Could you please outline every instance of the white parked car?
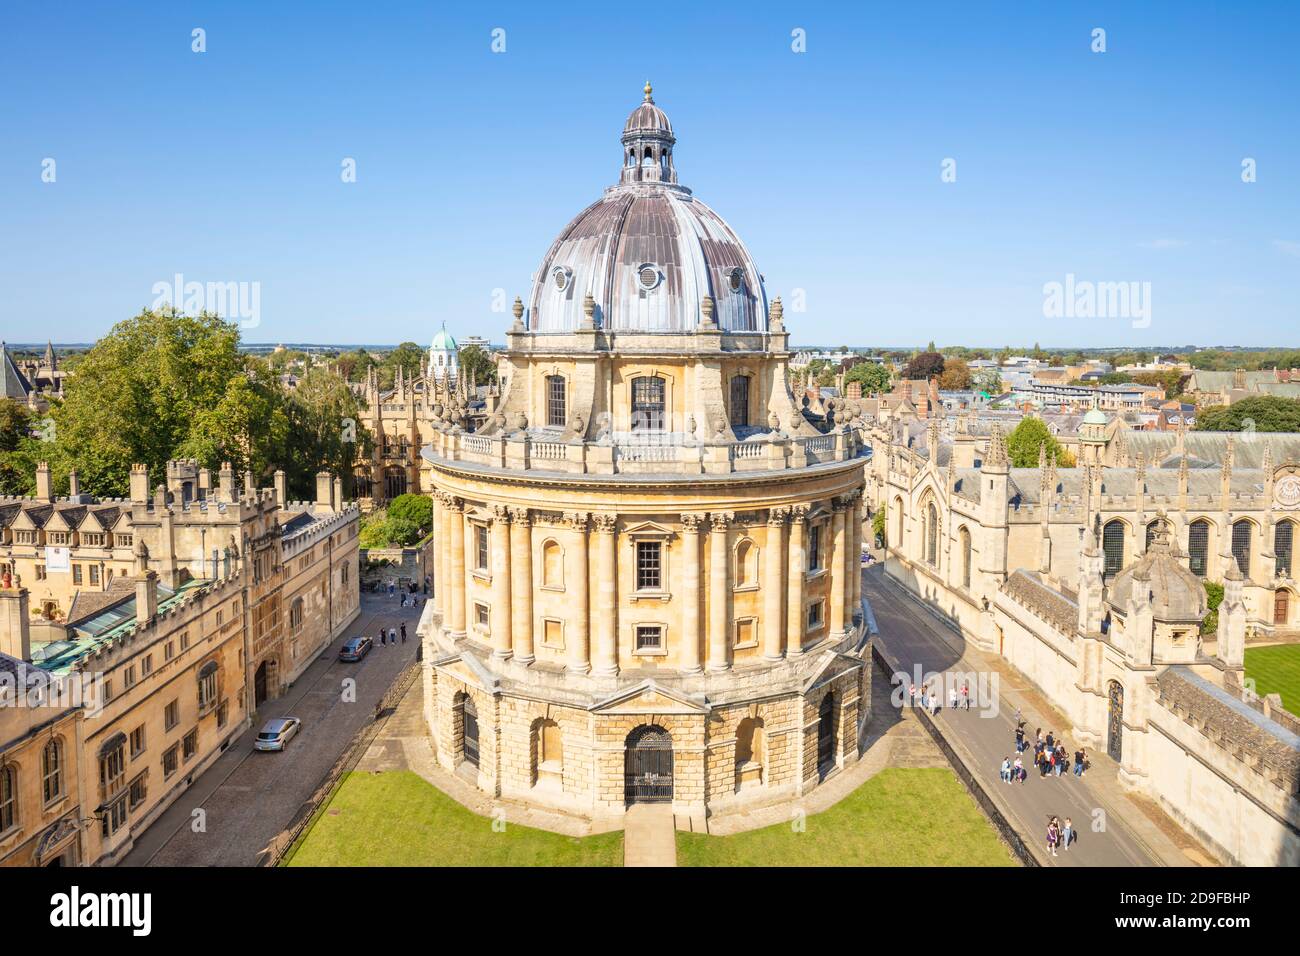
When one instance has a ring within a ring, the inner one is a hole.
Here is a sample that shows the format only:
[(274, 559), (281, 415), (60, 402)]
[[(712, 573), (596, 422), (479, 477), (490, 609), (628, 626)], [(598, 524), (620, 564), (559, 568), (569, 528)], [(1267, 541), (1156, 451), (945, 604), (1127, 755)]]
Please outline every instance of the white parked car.
[(296, 735), (302, 725), (300, 719), (293, 717), (273, 718), (267, 722), (257, 736), (254, 743), (254, 749), (261, 751), (282, 751), (290, 738)]

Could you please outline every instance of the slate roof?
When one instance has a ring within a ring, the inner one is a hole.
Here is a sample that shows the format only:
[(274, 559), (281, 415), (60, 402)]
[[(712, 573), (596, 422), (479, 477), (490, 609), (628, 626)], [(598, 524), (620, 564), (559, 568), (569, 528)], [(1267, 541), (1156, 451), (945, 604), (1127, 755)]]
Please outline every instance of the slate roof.
[(32, 386), (14, 363), (3, 342), (0, 342), (0, 397), (9, 398), (26, 404)]

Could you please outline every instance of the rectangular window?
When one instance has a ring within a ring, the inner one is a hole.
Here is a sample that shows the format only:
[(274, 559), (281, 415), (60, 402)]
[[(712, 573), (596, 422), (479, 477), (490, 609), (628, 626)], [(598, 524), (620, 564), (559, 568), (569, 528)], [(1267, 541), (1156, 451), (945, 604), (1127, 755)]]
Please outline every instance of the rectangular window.
[(644, 429), (661, 430), (664, 426), (665, 400), (666, 389), (664, 379), (656, 377), (639, 377), (632, 381), (632, 411), (631, 426), (632, 430)]
[(560, 649), (564, 648), (563, 631), (563, 625), (561, 621), (548, 619), (543, 622), (543, 645), (548, 647)]
[(123, 794), (120, 798), (105, 806), (102, 812), (101, 823), (101, 836), (106, 839), (116, 832), (126, 823), (128, 808), (127, 804), (128, 794)]
[(175, 655), (174, 643), (171, 640), (165, 643), (164, 652), (164, 658), (166, 662), (172, 660)]
[(636, 568), (636, 586), (638, 590), (660, 590), (662, 586), (661, 563), (661, 543), (641, 541), (636, 544), (637, 563)]
[(731, 378), (730, 385), (730, 409), (732, 426), (746, 426), (750, 425), (749, 412), (749, 377), (745, 375), (736, 375)]
[(228, 719), (228, 701), (222, 700), (219, 705), (217, 711), (217, 725), (218, 729), (222, 729), (227, 725)]
[(42, 564), (35, 565), (36, 580), (43, 581), (47, 579), (47, 573), (46, 566)]
[(129, 805), (131, 810), (135, 810), (144, 803), (147, 797), (147, 788), (146, 784), (147, 776), (147, 770), (133, 778), (130, 784), (129, 791)]
[(663, 630), (661, 626), (655, 625), (638, 625), (635, 632), (636, 650), (657, 650), (662, 649)]
[(821, 550), (822, 524), (814, 524), (809, 527), (808, 554), (808, 571), (817, 571), (822, 569)]
[(135, 685), (136, 681), (136, 673), (134, 665), (128, 665), (125, 670), (124, 675), (124, 684), (126, 689), (129, 689)]
[(187, 632), (183, 632), (179, 637), (179, 641), (181, 652), (189, 648), (189, 638)]
[(485, 630), (489, 628), (490, 620), (490, 612), (488, 606), (480, 603), (475, 605), (476, 617), (476, 623), (479, 628)]
[(130, 752), (133, 759), (139, 756), (144, 752), (146, 745), (145, 729), (144, 725), (141, 725), (130, 732)]
[(187, 761), (193, 758), (197, 752), (197, 738), (198, 732), (195, 728), (185, 735), (182, 742), (183, 752), (183, 759)]
[(816, 601), (808, 606), (807, 617), (807, 630), (813, 630), (820, 627), (823, 622), (823, 601)]
[(566, 399), (566, 382), (563, 376), (553, 375), (547, 377), (547, 424), (551, 427), (564, 427), (567, 418)]
[(484, 571), (489, 570), (489, 529), (482, 525), (475, 525), (476, 537), (476, 569)]
[(175, 773), (178, 768), (179, 763), (178, 756), (178, 745), (174, 744), (163, 753), (162, 762), (164, 777), (169, 777)]
[(82, 564), (72, 564), (72, 577), (74, 586), (78, 586), (83, 583), (82, 570)]
[(1276, 558), (1276, 576), (1290, 578), (1291, 572), (1293, 545), (1293, 524), (1289, 519), (1278, 522), (1275, 528), (1275, 537), (1274, 550)]
[(171, 731), (179, 722), (179, 707), (178, 700), (174, 700), (166, 704), (164, 722), (165, 730)]
[(112, 795), (123, 786), (125, 779), (125, 761), (124, 748), (119, 744), (100, 756), (100, 770), (101, 794), (105, 796)]
[(98, 585), (100, 582), (100, 570), (98, 564), (91, 564), (89, 567), (89, 583), (92, 585)]
[(141, 667), (141, 676), (146, 677), (153, 671), (152, 654), (147, 654), (142, 658)]

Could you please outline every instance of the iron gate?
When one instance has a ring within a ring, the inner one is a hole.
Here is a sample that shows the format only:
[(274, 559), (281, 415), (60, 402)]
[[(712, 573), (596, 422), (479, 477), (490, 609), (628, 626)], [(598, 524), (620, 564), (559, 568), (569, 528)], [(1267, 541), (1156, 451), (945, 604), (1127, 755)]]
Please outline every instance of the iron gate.
[(656, 803), (671, 802), (673, 797), (673, 754), (671, 737), (666, 730), (657, 726), (646, 726), (636, 730), (629, 736), (625, 753), (625, 803)]
[(477, 768), (480, 762), (479, 739), (479, 730), (476, 709), (472, 699), (466, 696), (463, 705), (464, 738), (463, 747), (465, 761)]
[(819, 709), (817, 745), (817, 756), (819, 769), (834, 762), (834, 710), (833, 697), (832, 693), (827, 693), (823, 699)]
[(1117, 762), (1121, 761), (1122, 749), (1123, 717), (1123, 698), (1124, 694), (1122, 685), (1116, 681), (1111, 681), (1108, 690), (1109, 704), (1107, 748), (1109, 756)]

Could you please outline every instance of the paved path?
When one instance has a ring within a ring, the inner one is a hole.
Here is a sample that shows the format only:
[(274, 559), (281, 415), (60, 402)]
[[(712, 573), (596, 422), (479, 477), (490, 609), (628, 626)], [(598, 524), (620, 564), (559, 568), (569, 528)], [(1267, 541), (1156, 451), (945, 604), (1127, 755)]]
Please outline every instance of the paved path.
[[(363, 593), (360, 617), (317, 658), (283, 697), (264, 703), (251, 725), (139, 838), (121, 866), (252, 866), (271, 839), (290, 825), (318, 785), (364, 724), (374, 718), (376, 705), (401, 671), (415, 659), (419, 643), (414, 631), (422, 608), (401, 608), (394, 597)], [(345, 639), (360, 634), (376, 635), (380, 625), (397, 627), (405, 620), (409, 640), (395, 646), (377, 646), (358, 664), (338, 662), (336, 653)], [(294, 715), (303, 720), (303, 729), (280, 754), (252, 751), (253, 736), (267, 718)], [(341, 689), (344, 677), (356, 679), (355, 702), (344, 701)], [(203, 809), (206, 830), (194, 833), (191, 824), (194, 809)]]
[[(1143, 866), (1203, 862), (1187, 852), (1148, 817), (1148, 813), (1123, 796), (1114, 780), (1115, 766), (1104, 753), (1088, 752), (1094, 767), (1081, 779), (1070, 776), (1040, 778), (1033, 766), (1031, 749), (1024, 754), (1029, 777), (1025, 783), (1003, 784), (998, 774), (1003, 757), (1015, 758), (1013, 716), (1018, 705), (1028, 723), (1027, 734), (1032, 741), (1035, 729), (1067, 731), (1063, 719), (1053, 725), (1050, 708), (1040, 698), (1001, 679), (999, 706), (986, 715), (973, 707), (970, 711), (941, 709), (936, 721), (959, 751), (965, 751), (972, 769), (1004, 809), (1010, 821), (1045, 864), (1069, 866), (1086, 865)], [(960, 671), (1002, 675), (1005, 668), (968, 644), (890, 584), (881, 580), (884, 571), (878, 564), (864, 572), (864, 590), (881, 630), (877, 638), (890, 655), (910, 671), (918, 662), (926, 672)], [(1052, 858), (1045, 853), (1047, 819), (1053, 814), (1071, 818), (1079, 836), (1072, 848)], [(1093, 821), (1101, 821), (1105, 828), (1095, 833)]]
[(628, 867), (676, 867), (676, 832), (674, 815), (670, 804), (636, 804), (627, 809), (624, 819), (624, 865)]

